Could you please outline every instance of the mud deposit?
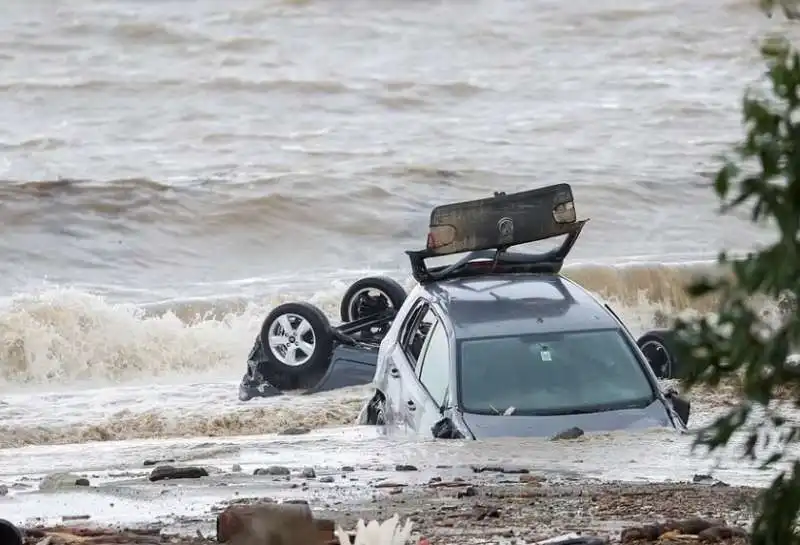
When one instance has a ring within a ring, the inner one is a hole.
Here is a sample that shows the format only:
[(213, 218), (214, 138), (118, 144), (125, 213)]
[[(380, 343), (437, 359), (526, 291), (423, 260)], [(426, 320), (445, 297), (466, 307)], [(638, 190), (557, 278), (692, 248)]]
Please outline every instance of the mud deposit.
[[(653, 484), (647, 485), (620, 483), (580, 482), (547, 482), (533, 476), (522, 476), (523, 483), (503, 484), (434, 483), (430, 486), (413, 490), (396, 490), (368, 505), (360, 505), (338, 516), (344, 527), (353, 526), (358, 518), (383, 520), (396, 513), (414, 520), (416, 533), (429, 538), (432, 544), (481, 543), (534, 543), (567, 533), (576, 533), (601, 537), (619, 543), (623, 531), (628, 529), (625, 543), (643, 543), (657, 540), (661, 543), (695, 541), (696, 537), (683, 536), (680, 532), (666, 532), (653, 535), (645, 529), (642, 533), (629, 531), (635, 528), (677, 520), (695, 518), (720, 521), (725, 525), (744, 527), (749, 523), (752, 504), (758, 490), (746, 487), (731, 487), (686, 483)], [(745, 538), (733, 538), (727, 542), (744, 543)]]
[[(171, 479), (167, 462), (148, 468), (147, 474), (111, 483), (87, 485), (83, 477), (48, 476), (39, 483), (40, 502), (60, 502), (64, 511), (61, 520), (28, 520), (26, 544), (39, 543), (51, 534), (50, 545), (65, 543), (148, 545), (158, 543), (202, 544), (215, 542), (215, 518), (226, 506), (273, 502), (308, 503), (317, 518), (331, 519), (347, 530), (355, 529), (358, 519), (383, 521), (397, 514), (414, 522), (414, 542), (425, 536), (433, 544), (468, 544), (532, 543), (568, 533), (598, 536), (613, 542), (644, 543), (657, 540), (661, 543), (698, 542), (698, 537), (683, 536), (672, 521), (696, 518), (714, 521), (711, 525), (732, 527), (741, 535), (748, 526), (758, 488), (731, 486), (708, 475), (695, 475), (690, 482), (633, 483), (607, 482), (567, 473), (545, 473), (514, 466), (482, 466), (418, 468), (409, 464), (380, 468), (342, 466), (318, 475), (312, 467), (296, 472), (282, 466), (262, 467), (247, 475), (235, 466), (230, 474), (212, 470), (208, 474), (180, 465)], [(96, 521), (91, 505), (100, 502), (125, 511), (126, 498), (151, 499), (158, 504), (157, 497), (180, 496), (183, 506), (171, 513), (163, 513), (151, 523), (131, 524), (137, 530), (110, 530), (111, 524)], [(208, 503), (215, 490), (228, 489), (227, 499)], [(78, 541), (64, 531), (64, 527), (80, 528)], [(629, 530), (640, 526), (667, 523), (660, 529)], [(745, 537), (727, 537), (725, 543), (746, 543)], [(82, 512), (68, 512), (69, 506), (81, 506)], [(88, 532), (85, 528), (106, 528), (99, 532)], [(192, 503), (202, 507), (189, 514)]]

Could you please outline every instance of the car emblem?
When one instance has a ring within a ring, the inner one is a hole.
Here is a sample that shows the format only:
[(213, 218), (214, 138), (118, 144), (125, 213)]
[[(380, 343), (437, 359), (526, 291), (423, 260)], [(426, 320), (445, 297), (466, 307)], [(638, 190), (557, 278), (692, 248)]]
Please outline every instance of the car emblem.
[(498, 221), (497, 226), (499, 232), (502, 240), (509, 240), (513, 237), (514, 227), (513, 220), (508, 217), (503, 217)]

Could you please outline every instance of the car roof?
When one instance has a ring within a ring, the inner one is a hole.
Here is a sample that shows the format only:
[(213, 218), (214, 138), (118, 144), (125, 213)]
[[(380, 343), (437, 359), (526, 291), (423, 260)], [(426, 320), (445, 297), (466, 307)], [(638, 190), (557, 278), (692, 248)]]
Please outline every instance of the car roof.
[(592, 330), (619, 328), (619, 324), (613, 315), (596, 299), (579, 285), (557, 274), (510, 274), (506, 275), (489, 275), (445, 280), (426, 285), (424, 289), (433, 302), (448, 315), (457, 339), (561, 331)]

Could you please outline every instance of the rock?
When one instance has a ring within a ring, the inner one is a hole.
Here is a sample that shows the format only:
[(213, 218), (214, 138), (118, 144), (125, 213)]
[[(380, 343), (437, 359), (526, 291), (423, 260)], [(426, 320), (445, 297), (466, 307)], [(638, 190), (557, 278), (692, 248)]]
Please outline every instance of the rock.
[(401, 472), (402, 471), (418, 471), (418, 469), (416, 466), (408, 464), (399, 464), (395, 466), (395, 471)]
[(175, 459), (170, 459), (152, 460), (148, 459), (143, 462), (144, 467), (152, 466), (156, 465), (160, 463), (175, 463)]
[(514, 467), (504, 466), (502, 473), (507, 474), (520, 474), (522, 475), (531, 473), (529, 469), (522, 467)]
[(49, 491), (80, 486), (89, 486), (89, 482), (88, 479), (69, 473), (53, 473), (44, 477), (40, 483), (39, 489), (43, 491)]
[(286, 476), (290, 475), (290, 471), (287, 467), (281, 466), (270, 466), (266, 468), (259, 468), (254, 471), (254, 475), (265, 475), (282, 476)]
[(332, 521), (322, 520), (315, 521), (308, 504), (290, 504), (284, 503), (247, 506), (240, 505), (228, 507), (218, 516), (216, 525), (217, 539), (220, 543), (229, 542), (244, 545), (306, 545), (318, 543), (325, 543), (334, 539)]
[(8, 494), (9, 490), (7, 486), (5, 485), (0, 485), (0, 496), (4, 496)]
[(319, 479), (320, 484), (321, 483), (333, 483), (334, 481), (334, 477), (330, 476), (324, 476)]
[(279, 432), (279, 435), (301, 435), (306, 434), (310, 432), (310, 428), (300, 427), (289, 427)]
[(313, 467), (304, 467), (301, 472), (301, 476), (305, 478), (314, 478), (317, 476)]
[(163, 480), (180, 479), (206, 477), (209, 473), (203, 468), (194, 466), (176, 467), (168, 465), (162, 465), (154, 468), (149, 476), (149, 481), (154, 482)]
[(353, 466), (342, 466), (341, 471), (344, 472), (352, 472), (355, 470)]
[(639, 541), (656, 541), (660, 536), (662, 534), (661, 527), (657, 525), (648, 525), (646, 526), (627, 528), (622, 531), (620, 538), (621, 543), (627, 543)]
[(698, 540), (702, 542), (718, 542), (732, 539), (736, 537), (747, 537), (747, 532), (743, 529), (738, 527), (718, 526), (714, 526), (697, 533)]
[(535, 542), (535, 545), (559, 545), (559, 543), (574, 543), (577, 545), (608, 545), (608, 540), (600, 537), (580, 535), (576, 533), (569, 533), (544, 540)]
[(231, 467), (231, 472), (241, 472), (242, 470), (242, 468), (240, 464), (233, 464), (232, 469)]
[(573, 427), (562, 431), (556, 434), (550, 438), (551, 441), (562, 440), (571, 440), (576, 439), (584, 435), (585, 432), (580, 428), (576, 427)]
[(731, 486), (723, 481), (714, 478), (710, 475), (706, 474), (694, 474), (691, 482), (698, 484), (708, 484), (713, 487), (726, 487)]
[(724, 522), (719, 520), (703, 519), (696, 517), (684, 519), (677, 521), (669, 521), (663, 525), (663, 532), (671, 530), (678, 530), (681, 534), (688, 535), (698, 535), (703, 531), (716, 526), (720, 526), (724, 525)]
[(477, 491), (475, 487), (470, 486), (469, 486), (462, 491), (457, 492), (457, 498), (459, 499), (465, 497), (472, 497), (477, 495)]
[(504, 469), (500, 466), (481, 466), (471, 465), (471, 469), (474, 473), (493, 472), (502, 473)]
[(506, 474), (526, 474), (530, 471), (526, 468), (518, 467), (496, 466), (482, 466), (472, 465), (471, 468), (474, 473), (479, 473), (490, 472)]
[(671, 520), (661, 524), (646, 525), (639, 527), (627, 528), (622, 531), (621, 538), (621, 543), (629, 543), (643, 541), (656, 541), (660, 539), (665, 541), (669, 538), (677, 539), (681, 536), (696, 536), (696, 540), (703, 542), (717, 542), (730, 539), (734, 537), (744, 537), (748, 534), (744, 529), (737, 527), (727, 527), (723, 521), (712, 519), (702, 519), (696, 517), (677, 521)]
[(85, 515), (66, 515), (62, 516), (62, 521), (67, 522), (69, 521), (88, 520), (92, 517), (91, 516), (87, 514), (83, 514)]
[(409, 486), (405, 483), (399, 483), (388, 481), (383, 482), (375, 483), (374, 488), (378, 489), (389, 488), (395, 488)]
[(499, 518), (500, 514), (500, 510), (494, 507), (485, 508), (477, 507), (472, 510), (475, 516), (475, 520), (480, 521), (484, 520), (486, 518)]

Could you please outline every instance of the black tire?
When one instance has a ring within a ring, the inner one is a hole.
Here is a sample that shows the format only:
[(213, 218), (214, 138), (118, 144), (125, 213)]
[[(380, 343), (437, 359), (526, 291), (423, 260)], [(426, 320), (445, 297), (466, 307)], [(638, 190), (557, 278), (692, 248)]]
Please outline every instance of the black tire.
[[(284, 303), (274, 308), (263, 322), (260, 337), (264, 358), (259, 364), (259, 370), (264, 378), (273, 386), (282, 391), (309, 389), (317, 385), (327, 371), (330, 364), (334, 342), (334, 337), (328, 318), (316, 307), (306, 303)], [(275, 337), (286, 337), (286, 344), (270, 346), (270, 333), (276, 333)], [(304, 322), (310, 327), (299, 336), (292, 335)], [(287, 320), (292, 330), (284, 331)], [(313, 344), (313, 350), (306, 348), (311, 344)], [(289, 363), (293, 360), (290, 354), (294, 356), (294, 363)], [(285, 321), (279, 322), (285, 316)]]
[[(398, 311), (407, 297), (404, 287), (396, 281), (390, 278), (382, 276), (366, 277), (358, 280), (351, 285), (343, 296), (340, 306), (340, 317), (343, 322), (349, 322), (393, 308)], [(377, 292), (370, 296), (369, 291)]]
[(655, 330), (644, 333), (637, 341), (637, 345), (647, 359), (650, 366), (658, 379), (671, 379), (678, 377), (679, 367), (678, 362), (675, 357), (674, 342), (674, 338), (672, 332), (668, 330)]
[(4, 545), (23, 545), (23, 538), (22, 531), (9, 521), (4, 519), (0, 519), (0, 542)]

